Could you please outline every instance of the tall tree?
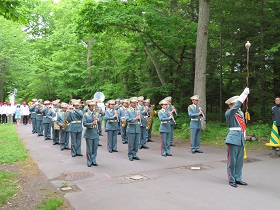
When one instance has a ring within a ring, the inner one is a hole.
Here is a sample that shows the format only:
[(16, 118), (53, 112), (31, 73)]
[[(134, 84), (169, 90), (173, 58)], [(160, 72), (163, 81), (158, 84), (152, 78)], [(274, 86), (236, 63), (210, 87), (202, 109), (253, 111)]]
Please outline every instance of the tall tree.
[[(198, 94), (200, 96), (200, 100), (201, 106), (205, 113), (206, 113), (206, 66), (207, 54), (208, 32), (209, 17), (210, 9), (210, 0), (199, 0), (199, 10), (198, 27), (197, 31), (196, 48), (196, 56), (195, 73), (194, 94)], [(202, 121), (202, 129), (206, 129), (206, 125), (205, 121)]]

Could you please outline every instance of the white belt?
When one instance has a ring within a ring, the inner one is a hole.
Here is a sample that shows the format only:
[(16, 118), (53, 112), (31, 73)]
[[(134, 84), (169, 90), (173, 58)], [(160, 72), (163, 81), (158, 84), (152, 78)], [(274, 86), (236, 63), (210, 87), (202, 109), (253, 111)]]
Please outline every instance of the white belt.
[(148, 116), (144, 116), (143, 118), (148, 118)]
[(229, 130), (234, 131), (234, 130), (237, 131), (241, 131), (241, 128), (239, 127), (230, 127)]
[(36, 114), (36, 112), (32, 112), (32, 114)]
[(192, 121), (200, 121), (200, 119), (197, 119), (191, 118)]
[(70, 123), (81, 123), (81, 121), (73, 121)]
[(139, 122), (135, 122), (133, 123), (127, 123), (130, 124), (139, 124)]
[(44, 114), (36, 114), (40, 116)]
[(161, 121), (162, 124), (169, 123), (171, 122), (169, 121)]

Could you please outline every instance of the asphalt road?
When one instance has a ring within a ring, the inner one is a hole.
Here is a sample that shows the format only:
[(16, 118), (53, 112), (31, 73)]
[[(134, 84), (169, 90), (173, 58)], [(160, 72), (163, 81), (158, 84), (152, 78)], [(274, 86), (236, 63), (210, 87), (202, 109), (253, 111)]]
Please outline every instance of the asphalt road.
[[(98, 148), (97, 166), (87, 167), (86, 162), (86, 157), (71, 157), (69, 150), (60, 151), (59, 145), (52, 145), (52, 141), (46, 141), (31, 132), (31, 125), (18, 125), (17, 130), (24, 144), (28, 149), (33, 159), (39, 167), (57, 188), (69, 186), (73, 189), (66, 192), (65, 196), (73, 207), (78, 210), (187, 210), (223, 210), (227, 209), (248, 210), (280, 209), (280, 159), (271, 157), (271, 151), (246, 152), (248, 157), (243, 168), (243, 179), (250, 185), (234, 188), (228, 185), (226, 170), (226, 149), (202, 145), (203, 154), (191, 154), (189, 147), (189, 141), (175, 141), (176, 146), (171, 148), (172, 157), (161, 157), (160, 152), (160, 137), (153, 137), (154, 142), (148, 142), (149, 149), (141, 149), (138, 153), (140, 160), (129, 161), (127, 155), (127, 144), (123, 145), (118, 135), (118, 153), (109, 153), (106, 149), (106, 139), (103, 135), (100, 142), (103, 146)], [(82, 151), (85, 156), (85, 140), (82, 140)], [(192, 170), (191, 167), (200, 167), (200, 170)]]

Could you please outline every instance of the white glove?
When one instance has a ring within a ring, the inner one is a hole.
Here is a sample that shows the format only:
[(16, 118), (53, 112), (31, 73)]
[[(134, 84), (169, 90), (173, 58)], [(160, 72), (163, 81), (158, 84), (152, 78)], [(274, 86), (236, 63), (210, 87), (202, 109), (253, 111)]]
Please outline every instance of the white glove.
[(249, 88), (247, 87), (246, 87), (243, 92), (245, 95), (248, 95), (250, 92)]
[(250, 92), (248, 87), (246, 87), (242, 93), (238, 98), (237, 100), (241, 102), (242, 104), (244, 102), (247, 97), (249, 93)]

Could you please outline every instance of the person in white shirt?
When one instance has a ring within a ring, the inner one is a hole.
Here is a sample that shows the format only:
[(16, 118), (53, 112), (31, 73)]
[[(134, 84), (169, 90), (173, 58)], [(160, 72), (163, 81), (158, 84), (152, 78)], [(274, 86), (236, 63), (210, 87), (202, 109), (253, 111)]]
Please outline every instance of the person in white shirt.
[(30, 113), (29, 108), (25, 101), (22, 102), (21, 110), (21, 114), (23, 117), (23, 124), (26, 125), (27, 125), (28, 121), (28, 118)]
[(9, 102), (7, 107), (6, 108), (6, 114), (8, 123), (10, 126), (13, 122), (14, 109), (10, 102)]

